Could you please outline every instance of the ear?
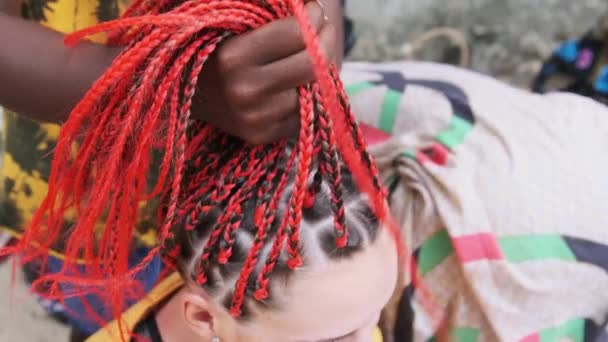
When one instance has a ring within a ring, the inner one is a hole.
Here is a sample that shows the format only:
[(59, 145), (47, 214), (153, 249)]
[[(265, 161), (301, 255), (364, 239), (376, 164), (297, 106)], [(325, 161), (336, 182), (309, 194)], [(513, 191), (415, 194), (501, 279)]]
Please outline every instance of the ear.
[(213, 314), (213, 305), (207, 298), (195, 293), (185, 293), (182, 298), (183, 308), (183, 315), (187, 324), (196, 335), (201, 336), (205, 340), (211, 340), (214, 335), (215, 337), (215, 332), (214, 328), (217, 317)]

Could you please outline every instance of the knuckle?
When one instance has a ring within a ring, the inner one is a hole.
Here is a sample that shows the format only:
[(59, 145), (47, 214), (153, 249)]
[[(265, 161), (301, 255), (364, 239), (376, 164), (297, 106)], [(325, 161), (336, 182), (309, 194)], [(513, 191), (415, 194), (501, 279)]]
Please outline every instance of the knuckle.
[(258, 97), (259, 99), (259, 86), (249, 80), (245, 79), (239, 79), (229, 83), (228, 92), (232, 102), (233, 100), (236, 106), (240, 106), (247, 105), (255, 102)]
[(283, 34), (291, 40), (295, 42), (302, 42), (303, 44), (303, 35), (300, 27), (298, 23), (295, 19), (291, 18), (289, 19), (289, 24), (286, 28)]
[(258, 113), (254, 112), (244, 112), (240, 117), (240, 121), (243, 125), (247, 126), (251, 126), (255, 125), (259, 122), (259, 118), (260, 116)]
[(217, 62), (219, 66), (220, 70), (227, 71), (237, 69), (241, 59), (238, 49), (231, 48), (232, 45), (223, 45), (217, 52)]

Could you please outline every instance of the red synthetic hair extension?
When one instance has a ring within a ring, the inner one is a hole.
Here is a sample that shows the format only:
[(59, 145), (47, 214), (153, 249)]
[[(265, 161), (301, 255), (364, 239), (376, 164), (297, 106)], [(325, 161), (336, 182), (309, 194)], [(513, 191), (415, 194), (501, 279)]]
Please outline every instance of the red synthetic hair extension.
[[(42, 258), (44, 266), (50, 248), (60, 248), (66, 255), (63, 269), (57, 273), (43, 275), (34, 285), (46, 285), (45, 297), (62, 300), (69, 296), (93, 293), (110, 299), (114, 316), (119, 317), (124, 303), (124, 289), (134, 284), (134, 279), (160, 252), (175, 260), (181, 246), (171, 244), (176, 226), (192, 231), (215, 204), (222, 203), (225, 207), (209, 235), (194, 279), (203, 286), (208, 280), (206, 273), (212, 265), (227, 263), (232, 256), (244, 210), (241, 204), (252, 198), (256, 199), (254, 240), (236, 284), (231, 309), (233, 316), (240, 317), (249, 284), (254, 284), (253, 299), (263, 300), (269, 296), (269, 277), (285, 249), (289, 268), (294, 269), (301, 265), (300, 226), (303, 208), (311, 206), (322, 178), (329, 179), (337, 249), (345, 247), (348, 239), (341, 189), (340, 165), (343, 160), (362, 192), (367, 194), (376, 217), (394, 234), (400, 253), (404, 256), (398, 229), (391, 219), (374, 162), (366, 150), (366, 144), (357, 125), (335, 67), (328, 67), (304, 7), (305, 0), (137, 0), (122, 18), (82, 30), (66, 37), (66, 44), (72, 46), (87, 36), (102, 32), (109, 33), (109, 44), (126, 47), (73, 110), (61, 131), (54, 156), (47, 195), (20, 242), (2, 253), (19, 253), (23, 263)], [(222, 133), (209, 125), (190, 121), (190, 110), (199, 74), (209, 56), (224, 39), (259, 27), (267, 22), (294, 15), (302, 30), (307, 50), (311, 57), (317, 81), (299, 89), (301, 127), (296, 144), (283, 141), (264, 146), (252, 146)], [(136, 266), (129, 265), (129, 255), (141, 205), (151, 199), (160, 199), (158, 245)], [(278, 205), (290, 174), (295, 175), (293, 191), (279, 223), (275, 222)], [(156, 183), (149, 185), (153, 152), (162, 152)], [(267, 260), (260, 260), (261, 251), (270, 238), (269, 229), (274, 223), (277, 227)], [(76, 215), (78, 219), (66, 235), (66, 214)], [(59, 284), (75, 284), (78, 290), (68, 293), (59, 291)], [(261, 265), (261, 272), (252, 278), (255, 265)], [(78, 263), (85, 271), (75, 269)]]

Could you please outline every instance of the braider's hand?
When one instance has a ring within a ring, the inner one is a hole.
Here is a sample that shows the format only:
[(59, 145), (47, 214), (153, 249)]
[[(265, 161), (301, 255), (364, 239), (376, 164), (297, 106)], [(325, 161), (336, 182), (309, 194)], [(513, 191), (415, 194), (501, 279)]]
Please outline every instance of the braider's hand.
[[(207, 63), (201, 73), (197, 94), (194, 99), (192, 112), (193, 118), (203, 120), (232, 135), (240, 137), (252, 143), (268, 143), (281, 138), (296, 135), (299, 124), (298, 100), (297, 87), (315, 80), (312, 64), (306, 51), (298, 23), (294, 18), (287, 18), (266, 25), (258, 29), (230, 39), (220, 46)], [(309, 2), (306, 6), (312, 24), (319, 36), (322, 50), (328, 61), (333, 62), (336, 57), (338, 47), (336, 27), (327, 21), (322, 7), (316, 2)]]

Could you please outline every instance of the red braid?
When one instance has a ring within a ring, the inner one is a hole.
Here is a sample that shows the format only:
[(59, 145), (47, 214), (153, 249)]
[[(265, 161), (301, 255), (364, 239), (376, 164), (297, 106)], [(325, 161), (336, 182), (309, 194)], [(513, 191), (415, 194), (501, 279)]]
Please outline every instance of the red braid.
[(298, 165), (295, 176), (296, 178), (293, 193), (292, 201), (290, 204), (290, 212), (288, 220), (287, 233), (289, 237), (288, 251), (290, 258), (287, 265), (292, 269), (299, 267), (302, 263), (299, 249), (300, 245), (299, 233), (302, 216), (302, 210), (306, 193), (309, 171), (312, 160), (314, 128), (313, 122), (314, 116), (314, 112), (312, 100), (312, 96), (309, 89), (300, 88), (300, 130), (298, 143), (299, 155)]

